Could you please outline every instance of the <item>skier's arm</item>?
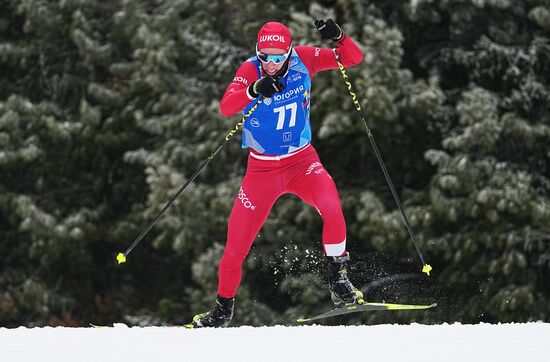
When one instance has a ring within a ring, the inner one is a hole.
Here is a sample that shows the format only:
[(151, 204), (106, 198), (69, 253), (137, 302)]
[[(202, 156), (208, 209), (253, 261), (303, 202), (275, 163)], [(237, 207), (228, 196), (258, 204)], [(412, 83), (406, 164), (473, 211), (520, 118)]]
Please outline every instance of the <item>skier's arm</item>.
[[(308, 69), (311, 76), (320, 71), (331, 69), (337, 69), (338, 66), (332, 49), (307, 46), (297, 46), (296, 51)], [(364, 57), (362, 52), (353, 40), (344, 34), (343, 39), (336, 43), (338, 47), (336, 51), (338, 54), (342, 63), (345, 67), (354, 66), (360, 63)]]
[(256, 68), (252, 62), (245, 62), (238, 69), (232, 81), (227, 88), (220, 103), (220, 107), (221, 113), (225, 116), (231, 116), (240, 111), (254, 98), (248, 91), (249, 86), (253, 84), (258, 78), (258, 73)]
[[(314, 21), (315, 26), (319, 32), (322, 39), (330, 41), (335, 43), (337, 47), (336, 51), (342, 64), (346, 67), (353, 66), (359, 64), (363, 58), (363, 54), (354, 41), (346, 35), (339, 25), (335, 23), (333, 19), (322, 20), (322, 18)], [(332, 50), (327, 48), (297, 47), (296, 50), (312, 76), (319, 71), (339, 68)]]

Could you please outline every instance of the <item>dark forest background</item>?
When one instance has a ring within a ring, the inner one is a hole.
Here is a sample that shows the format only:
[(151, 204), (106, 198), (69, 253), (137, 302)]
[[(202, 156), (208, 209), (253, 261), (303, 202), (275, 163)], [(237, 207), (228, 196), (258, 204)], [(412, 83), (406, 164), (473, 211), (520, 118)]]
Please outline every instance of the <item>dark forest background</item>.
[[(182, 324), (213, 305), (228, 216), (246, 166), (246, 152), (240, 148), (240, 134), (232, 140), (121, 265), (114, 260), (118, 252), (125, 250), (168, 200), (219, 144), (240, 117), (224, 118), (219, 112), (219, 100), (241, 61), (253, 53), (257, 31), (268, 20), (282, 21), (293, 31), (294, 43), (325, 47), (311, 21), (317, 18), (334, 18), (365, 52), (364, 63), (347, 71), (373, 133), (432, 272), (430, 278), (420, 272), (422, 267), (338, 70), (320, 73), (313, 80), (312, 107), (313, 144), (338, 185), (348, 226), (348, 249), (352, 255), (352, 278), (370, 301), (413, 303), (439, 302), (436, 310), (417, 312), (378, 312), (324, 322), (353, 324), (406, 323), (550, 321), (550, 0), (343, 0), (318, 2), (225, 0), (58, 0), (4, 0), (0, 2), (0, 326), (86, 325), (93, 323), (123, 322), (132, 325)], [(321, 219), (314, 210), (291, 195), (277, 201), (244, 266), (244, 280), (237, 297), (233, 326), (287, 324), (299, 316), (325, 311), (330, 305), (321, 246)]]

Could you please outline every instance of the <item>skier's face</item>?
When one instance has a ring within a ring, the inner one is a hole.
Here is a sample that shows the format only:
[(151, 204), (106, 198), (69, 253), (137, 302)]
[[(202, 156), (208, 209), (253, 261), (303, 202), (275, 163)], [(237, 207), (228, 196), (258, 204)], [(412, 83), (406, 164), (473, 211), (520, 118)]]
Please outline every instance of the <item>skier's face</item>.
[[(277, 73), (283, 66), (285, 62), (283, 60), (279, 63), (275, 63), (271, 61), (266, 62), (262, 60), (261, 63), (264, 70), (268, 75), (273, 75)], [(284, 50), (275, 48), (264, 48), (260, 50), (260, 52), (267, 55), (282, 55), (286, 53)]]

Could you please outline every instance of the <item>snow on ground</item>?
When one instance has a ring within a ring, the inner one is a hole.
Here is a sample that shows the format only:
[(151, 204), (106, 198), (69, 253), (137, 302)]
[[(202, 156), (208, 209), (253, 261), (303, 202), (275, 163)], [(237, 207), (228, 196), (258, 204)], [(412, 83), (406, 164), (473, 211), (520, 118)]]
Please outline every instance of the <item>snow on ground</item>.
[(64, 362), (91, 361), (95, 362), (114, 361), (216, 361), (252, 361), (256, 362), (273, 361), (381, 361), (464, 362), (485, 361), (550, 361), (550, 323), (529, 323), (528, 324), (428, 325), (327, 326), (273, 327), (249, 327), (193, 330), (164, 327), (130, 328), (119, 324), (112, 328), (22, 328), (12, 329), (0, 328), (0, 361), (11, 362), (23, 361), (34, 362), (49, 361)]

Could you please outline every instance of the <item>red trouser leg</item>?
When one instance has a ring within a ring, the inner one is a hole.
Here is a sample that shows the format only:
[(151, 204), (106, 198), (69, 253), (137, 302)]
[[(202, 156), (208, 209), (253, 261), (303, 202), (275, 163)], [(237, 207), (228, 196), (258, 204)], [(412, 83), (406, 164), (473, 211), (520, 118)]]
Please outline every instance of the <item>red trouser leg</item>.
[(240, 283), (242, 274), (242, 264), (250, 249), (253, 242), (277, 198), (281, 195), (282, 191), (278, 170), (251, 170), (250, 159), (249, 166), (234, 204), (229, 218), (227, 240), (224, 252), (219, 269), (218, 295), (229, 298), (234, 296)]
[(315, 207), (321, 215), (324, 223), (322, 239), (326, 254), (332, 256), (342, 255), (345, 251), (346, 228), (339, 197), (334, 182), (322, 165), (314, 149), (311, 147), (294, 156), (276, 161), (262, 161), (249, 157), (248, 169), (229, 218), (227, 241), (224, 253), (219, 268), (219, 277), (218, 294), (227, 298), (234, 296), (240, 283), (242, 275), (242, 264), (248, 253), (255, 238), (266, 219), (276, 199), (284, 193), (294, 193), (307, 203)]
[(346, 226), (337, 189), (332, 178), (320, 162), (317, 154), (314, 150), (294, 169), (288, 191), (294, 193), (307, 203), (317, 209), (323, 220), (323, 228), (322, 241), (326, 255), (331, 256), (340, 256), (344, 254), (346, 250)]

